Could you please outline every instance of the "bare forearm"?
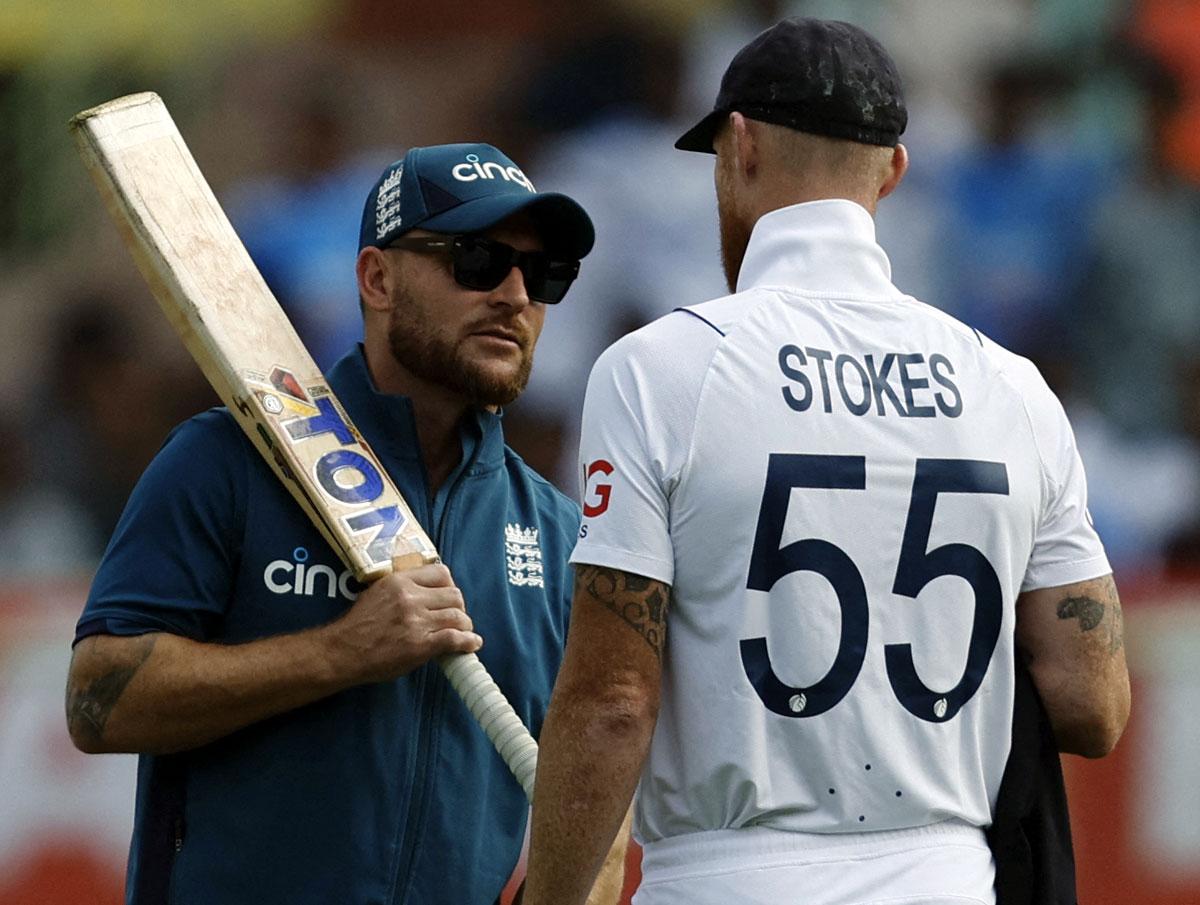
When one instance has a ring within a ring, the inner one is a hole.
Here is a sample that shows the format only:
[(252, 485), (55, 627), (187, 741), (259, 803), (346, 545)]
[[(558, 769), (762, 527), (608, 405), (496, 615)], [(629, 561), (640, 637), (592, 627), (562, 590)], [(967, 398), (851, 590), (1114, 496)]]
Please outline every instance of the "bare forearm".
[(67, 696), (67, 718), (72, 737), (79, 748), (89, 752), (170, 753), (200, 746), (267, 717), (310, 703), (352, 684), (345, 670), (337, 667), (323, 628), (236, 645), (202, 643), (162, 632), (135, 637), (94, 636), (79, 643), (73, 661)]
[(529, 877), (524, 900), (525, 905), (583, 905), (584, 901), (605, 902), (600, 888), (590, 901), (588, 895), (627, 813), (650, 742), (656, 713), (633, 702), (574, 695), (566, 693), (556, 696), (542, 733), (542, 750), (534, 799)]
[(671, 588), (664, 582), (602, 566), (588, 565), (578, 568), (566, 653), (543, 729), (533, 811), (533, 823), (525, 905), (584, 905), (626, 813), (648, 751), (658, 714), (662, 661)]
[(632, 807), (627, 813), (617, 834), (606, 855), (598, 876), (587, 899), (587, 905), (617, 905), (624, 887), (625, 865), (632, 820)]

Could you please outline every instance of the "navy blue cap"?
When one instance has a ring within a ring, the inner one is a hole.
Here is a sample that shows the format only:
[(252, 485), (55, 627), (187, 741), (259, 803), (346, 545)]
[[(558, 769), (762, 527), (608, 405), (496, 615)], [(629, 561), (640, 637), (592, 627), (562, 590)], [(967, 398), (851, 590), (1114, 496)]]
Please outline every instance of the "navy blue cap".
[(415, 227), (442, 234), (469, 234), (485, 231), (515, 213), (527, 211), (549, 252), (573, 259), (585, 257), (594, 244), (594, 226), (580, 204), (561, 193), (538, 193), (530, 180), (514, 162), (495, 147), (477, 142), (411, 148), (404, 157), (386, 168), (367, 197), (360, 230), (360, 249), (371, 246), (383, 248)]
[(676, 149), (713, 153), (712, 140), (730, 112), (739, 112), (748, 118), (816, 134), (893, 148), (907, 125), (907, 113), (900, 76), (886, 48), (859, 27), (844, 22), (798, 17), (785, 19), (761, 33), (735, 55), (723, 77), (713, 111), (675, 142)]

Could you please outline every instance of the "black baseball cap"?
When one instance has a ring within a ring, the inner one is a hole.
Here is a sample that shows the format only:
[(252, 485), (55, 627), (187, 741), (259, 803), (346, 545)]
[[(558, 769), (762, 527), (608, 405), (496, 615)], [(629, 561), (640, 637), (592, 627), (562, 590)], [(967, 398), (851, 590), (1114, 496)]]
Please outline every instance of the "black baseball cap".
[(512, 160), (490, 144), (461, 143), (413, 148), (383, 171), (368, 195), (361, 222), (359, 248), (384, 247), (416, 227), (443, 234), (468, 234), (482, 232), (519, 211), (528, 211), (549, 252), (573, 259), (583, 258), (594, 245), (594, 227), (583, 207), (570, 197), (559, 193), (538, 193), (530, 180)]
[(674, 143), (679, 150), (713, 153), (713, 139), (729, 112), (741, 112), (745, 117), (806, 132), (875, 145), (895, 147), (908, 122), (901, 81), (893, 61), (882, 45), (862, 29), (845, 22), (796, 17), (783, 20), (759, 34), (734, 56), (722, 79), (714, 110)]

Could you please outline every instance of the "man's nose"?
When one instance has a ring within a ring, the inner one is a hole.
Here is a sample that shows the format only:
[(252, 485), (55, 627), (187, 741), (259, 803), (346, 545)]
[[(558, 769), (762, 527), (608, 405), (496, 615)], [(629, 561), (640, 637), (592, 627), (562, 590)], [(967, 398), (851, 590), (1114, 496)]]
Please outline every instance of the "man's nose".
[(519, 310), (529, 305), (531, 301), (528, 295), (524, 280), (524, 276), (519, 267), (514, 265), (505, 278), (491, 293), (489, 300), (492, 304), (502, 304)]

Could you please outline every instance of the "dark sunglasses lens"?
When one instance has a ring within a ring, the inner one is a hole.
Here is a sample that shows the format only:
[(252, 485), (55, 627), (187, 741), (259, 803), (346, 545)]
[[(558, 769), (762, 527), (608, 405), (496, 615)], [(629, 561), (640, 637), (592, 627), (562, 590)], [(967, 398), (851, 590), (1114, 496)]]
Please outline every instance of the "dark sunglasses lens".
[(467, 288), (486, 291), (496, 288), (507, 276), (513, 265), (512, 249), (502, 244), (475, 237), (461, 237), (455, 243), (453, 250), (453, 274), (456, 281)]
[(507, 278), (513, 267), (519, 264), (529, 297), (536, 301), (553, 304), (562, 300), (579, 271), (579, 261), (551, 261), (543, 252), (519, 253), (507, 244), (477, 236), (462, 236), (455, 240), (452, 256), (454, 278), (460, 285), (474, 290), (489, 291), (496, 288)]
[(553, 304), (561, 301), (579, 272), (579, 261), (556, 261), (548, 260), (541, 256), (526, 258), (527, 263), (523, 271), (529, 297), (537, 301)]

